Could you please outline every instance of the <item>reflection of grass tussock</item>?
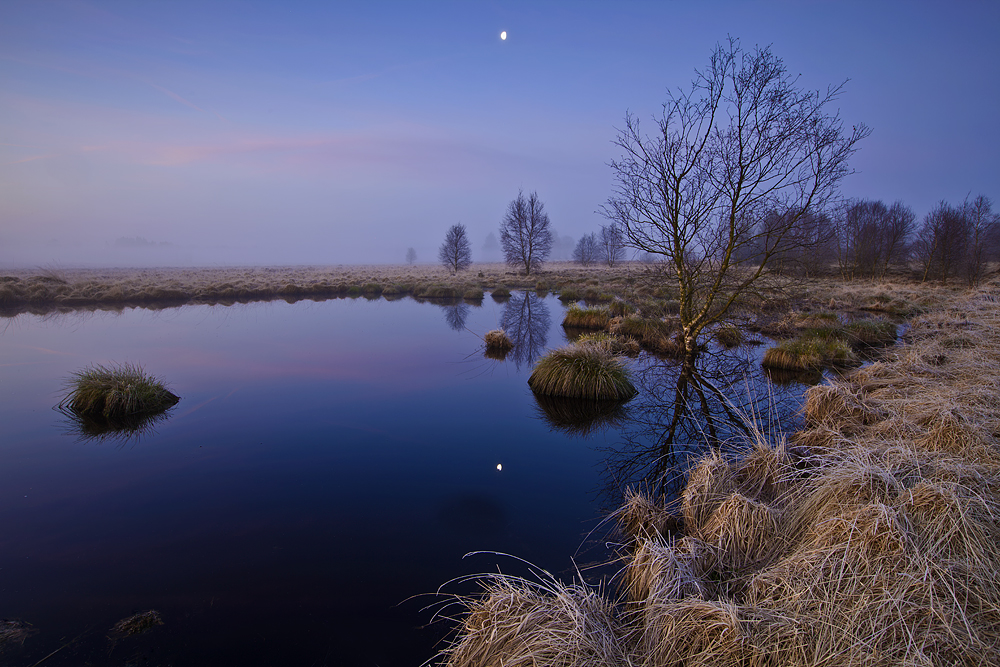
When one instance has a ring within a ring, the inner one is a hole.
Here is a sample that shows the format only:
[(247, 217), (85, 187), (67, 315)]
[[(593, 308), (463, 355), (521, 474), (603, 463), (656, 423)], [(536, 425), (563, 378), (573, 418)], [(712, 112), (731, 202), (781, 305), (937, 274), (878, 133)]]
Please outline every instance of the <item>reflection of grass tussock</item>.
[(542, 416), (549, 425), (558, 430), (573, 436), (586, 436), (593, 432), (607, 428), (620, 426), (628, 418), (624, 402), (616, 400), (597, 400), (544, 395), (536, 392), (534, 395)]
[(610, 316), (607, 309), (603, 308), (581, 308), (574, 306), (567, 309), (562, 326), (571, 328), (590, 329), (603, 329), (607, 327), (610, 320)]
[(0, 622), (0, 650), (11, 643), (23, 644), (26, 639), (31, 635), (38, 631), (30, 625), (23, 621), (12, 619), (2, 619)]
[(122, 637), (129, 637), (145, 633), (152, 629), (153, 627), (164, 624), (159, 613), (153, 609), (149, 611), (138, 613), (119, 621), (111, 628), (111, 632), (115, 635)]
[(180, 399), (167, 389), (161, 380), (146, 374), (140, 366), (126, 363), (116, 366), (96, 365), (74, 373), (67, 386), (68, 392), (58, 407), (75, 415), (92, 420), (108, 422), (122, 421), (161, 413), (177, 403)]
[[(1000, 404), (995, 400), (1000, 381), (1000, 306), (994, 301), (969, 299), (959, 313), (915, 319), (906, 346), (832, 384), (809, 389), (804, 430), (772, 447), (762, 437), (742, 456), (709, 455), (693, 467), (677, 508), (632, 493), (616, 515), (627, 538), (622, 548), (621, 600), (612, 610), (602, 606), (596, 618), (618, 618), (604, 644), (617, 647), (604, 664), (661, 665), (1000, 665), (1000, 472)], [(526, 617), (522, 606), (514, 616), (470, 617), (463, 629), (484, 641), (496, 627), (510, 627)], [(532, 600), (529, 607), (539, 611), (531, 631), (560, 643), (562, 624), (540, 612), (556, 600)], [(942, 342), (958, 326), (973, 344), (949, 349), (947, 359), (937, 364)], [(476, 664), (517, 664), (483, 646)], [(515, 587), (537, 594), (537, 587), (514, 581)], [(545, 598), (557, 598), (556, 591), (542, 591)]]
[(528, 380), (528, 384), (534, 392), (545, 395), (598, 400), (629, 400), (637, 391), (629, 378), (628, 370), (620, 359), (598, 345), (571, 345), (550, 352), (540, 359)]

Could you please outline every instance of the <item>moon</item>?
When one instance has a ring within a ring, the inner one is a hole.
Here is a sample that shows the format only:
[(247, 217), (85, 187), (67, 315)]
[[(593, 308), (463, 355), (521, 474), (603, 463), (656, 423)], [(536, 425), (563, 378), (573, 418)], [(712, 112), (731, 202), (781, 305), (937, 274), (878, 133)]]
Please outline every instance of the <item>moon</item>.
[(506, 40), (507, 36), (507, 35), (506, 31), (502, 31), (500, 34), (501, 41), (502, 40)]

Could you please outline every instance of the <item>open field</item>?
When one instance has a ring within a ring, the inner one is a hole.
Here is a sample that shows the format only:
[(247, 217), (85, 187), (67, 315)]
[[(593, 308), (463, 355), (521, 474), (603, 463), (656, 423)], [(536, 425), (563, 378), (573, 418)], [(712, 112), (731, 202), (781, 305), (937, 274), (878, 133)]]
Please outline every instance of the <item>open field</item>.
[(622, 533), (620, 570), (614, 591), (597, 590), (579, 582), (567, 584), (543, 574), (537, 582), (486, 574), (482, 596), (467, 599), (460, 633), (441, 660), (451, 666), (494, 665), (1000, 665), (1000, 383), (1000, 282), (993, 283), (945, 300), (946, 291), (905, 286), (827, 286), (824, 293), (838, 309), (853, 301), (920, 304), (927, 311), (913, 318), (904, 343), (873, 364), (808, 392), (805, 429), (774, 442), (761, 435), (735, 456), (709, 455), (691, 470), (682, 498), (668, 506), (631, 490), (616, 517)]
[[(672, 283), (663, 266), (629, 262), (611, 268), (604, 266), (583, 267), (569, 262), (550, 262), (528, 277), (501, 263), (477, 264), (455, 276), (439, 265), (344, 266), (117, 269), (49, 269), (0, 271), (0, 316), (10, 316), (23, 312), (43, 313), (80, 309), (120, 310), (128, 307), (161, 308), (193, 303), (229, 304), (280, 299), (290, 301), (349, 297), (482, 298), (482, 291), (502, 288), (558, 292), (565, 301), (608, 302), (616, 295), (644, 308), (646, 313), (668, 314), (677, 308)], [(899, 317), (909, 317), (964, 292), (959, 286), (934, 286), (907, 281), (874, 283), (867, 281), (844, 282), (834, 279), (791, 280), (778, 278), (763, 286), (762, 296), (746, 302), (744, 310), (751, 324), (771, 335), (794, 335), (795, 323), (774, 316), (791, 310), (861, 312)]]

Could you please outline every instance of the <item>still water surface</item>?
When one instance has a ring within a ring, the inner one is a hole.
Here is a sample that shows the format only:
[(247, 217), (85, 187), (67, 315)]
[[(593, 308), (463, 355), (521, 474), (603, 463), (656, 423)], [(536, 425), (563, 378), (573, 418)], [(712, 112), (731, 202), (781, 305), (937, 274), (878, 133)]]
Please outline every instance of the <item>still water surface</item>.
[[(464, 555), (479, 550), (510, 553), (568, 578), (576, 566), (609, 558), (600, 522), (624, 483), (637, 483), (649, 469), (675, 463), (648, 427), (664, 372), (645, 384), (635, 402), (645, 417), (603, 429), (558, 428), (545, 419), (526, 383), (535, 355), (565, 343), (560, 302), (520, 294), (504, 305), (488, 299), (481, 305), (351, 300), (223, 306), (189, 306), (169, 310), (17, 317), (0, 325), (0, 617), (28, 621), (35, 633), (0, 653), (0, 665), (47, 665), (417, 665), (433, 656), (449, 628), (424, 611), (441, 583), (481, 571), (521, 572), (513, 560), (492, 554)], [(163, 379), (182, 400), (152, 433), (132, 442), (83, 440), (54, 408), (68, 374), (90, 364), (128, 361)], [(159, 611), (165, 624), (135, 638), (109, 640), (109, 629), (123, 617), (151, 609)], [(484, 359), (480, 335), (502, 323), (521, 344), (505, 362)], [(746, 382), (740, 372), (758, 367), (751, 361), (726, 370), (730, 382)], [(632, 362), (647, 380), (658, 363), (644, 356)], [(797, 397), (801, 386), (770, 389)]]

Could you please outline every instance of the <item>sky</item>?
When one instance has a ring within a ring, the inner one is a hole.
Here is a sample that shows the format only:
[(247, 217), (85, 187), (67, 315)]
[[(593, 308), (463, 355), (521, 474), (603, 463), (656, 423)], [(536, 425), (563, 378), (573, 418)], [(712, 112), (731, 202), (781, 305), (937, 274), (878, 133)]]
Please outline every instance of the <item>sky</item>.
[(165, 266), (403, 263), (411, 246), (421, 262), (432, 262), (449, 226), (464, 223), (471, 238), (474, 260), (490, 259), (483, 246), (520, 190), (537, 191), (558, 234), (576, 239), (608, 222), (598, 212), (612, 192), (616, 131), (629, 111), (650, 127), (669, 90), (688, 86), (718, 43), (735, 36), (745, 48), (768, 46), (808, 90), (848, 81), (835, 106), (847, 127), (862, 122), (873, 129), (850, 164), (857, 171), (842, 182), (843, 196), (905, 202), (921, 218), (941, 200), (957, 203), (982, 193), (1000, 204), (1000, 38), (1000, 2), (770, 0), (565, 2), (377, 2), (138, 2), (0, 1), (0, 267)]

